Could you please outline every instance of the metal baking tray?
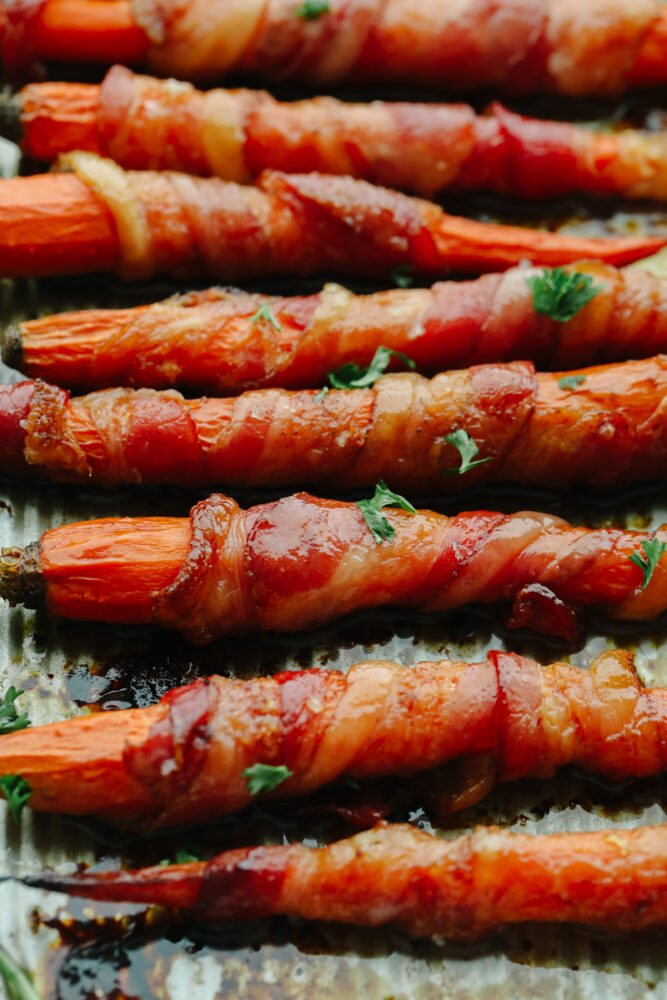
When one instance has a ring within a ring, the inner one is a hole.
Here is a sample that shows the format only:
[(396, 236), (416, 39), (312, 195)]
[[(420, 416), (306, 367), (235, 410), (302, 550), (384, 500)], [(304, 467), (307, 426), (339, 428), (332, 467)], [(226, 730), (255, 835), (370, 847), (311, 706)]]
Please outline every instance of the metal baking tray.
[[(216, 929), (171, 922), (165, 913), (136, 906), (90, 904), (0, 881), (0, 943), (32, 976), (44, 1000), (92, 998), (290, 1000), (300, 998), (374, 1000), (589, 998), (628, 1000), (648, 996), (667, 999), (665, 934), (619, 935), (572, 927), (530, 926), (499, 932), (471, 947), (409, 940), (392, 930), (369, 930), (282, 919)], [(517, 649), (546, 662), (562, 657), (584, 669), (595, 654), (611, 645), (634, 648), (643, 681), (667, 685), (667, 624), (612, 626), (592, 618), (584, 639), (574, 646), (504, 631), (493, 611), (462, 610), (441, 618), (380, 612), (355, 616), (312, 634), (221, 641), (199, 650), (162, 631), (52, 621), (46, 614), (0, 606), (0, 692), (11, 683), (25, 690), (20, 702), (36, 725), (80, 713), (151, 704), (169, 688), (213, 672), (245, 676), (317, 666), (346, 670), (355, 661), (376, 657), (410, 664), (425, 658), (479, 659), (491, 648)], [(16, 828), (0, 803), (0, 874), (25, 875), (49, 866), (90, 863), (100, 867), (157, 862), (178, 847), (196, 847), (208, 855), (235, 844), (301, 838), (313, 844), (354, 832), (317, 796), (304, 805), (258, 808), (203, 828), (132, 841), (99, 826), (26, 811)], [(566, 770), (550, 781), (525, 781), (499, 788), (476, 808), (446, 817), (439, 812), (437, 789), (449, 776), (439, 772), (416, 782), (388, 782), (397, 816), (448, 837), (489, 822), (533, 833), (667, 822), (665, 782), (663, 778), (613, 787)], [(106, 493), (90, 489), (0, 482), (0, 545), (25, 545), (54, 524), (109, 515), (185, 514), (200, 495), (180, 490), (127, 489)], [(667, 520), (665, 490), (651, 487), (607, 497), (583, 493), (563, 498), (548, 493), (501, 489), (424, 505), (448, 512), (464, 508), (547, 509), (583, 524), (653, 527)], [(539, 224), (579, 233), (667, 231), (667, 208), (653, 205), (631, 206), (569, 199), (530, 208), (480, 196), (447, 201), (446, 208), (481, 218)], [(0, 282), (0, 322), (5, 323), (61, 309), (146, 302), (177, 290), (170, 284), (124, 287), (110, 279)], [(660, 130), (666, 122), (667, 94), (621, 106), (529, 104), (529, 112), (590, 119), (607, 129), (626, 119)], [(16, 148), (2, 142), (0, 164), (6, 175), (16, 170)], [(234, 492), (242, 505), (268, 497)], [(0, 365), (2, 379), (16, 381), (21, 377)], [(302, 284), (282, 282), (285, 293), (301, 291)]]

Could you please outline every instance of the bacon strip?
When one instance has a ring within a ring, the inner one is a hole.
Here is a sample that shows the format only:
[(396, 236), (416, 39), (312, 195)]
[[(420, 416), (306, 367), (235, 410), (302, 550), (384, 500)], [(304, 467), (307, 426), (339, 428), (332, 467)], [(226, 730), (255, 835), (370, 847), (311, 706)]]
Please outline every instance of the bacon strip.
[(481, 117), (470, 106), (405, 103), (348, 104), (326, 96), (284, 104), (262, 91), (234, 90), (196, 91), (190, 84), (135, 75), (124, 66), (113, 67), (101, 86), (64, 83), (34, 84), (24, 88), (12, 101), (24, 152), (37, 159), (54, 160), (61, 153), (79, 149), (108, 156), (127, 169), (176, 170), (246, 183), (268, 168), (287, 172), (344, 174), (429, 197), (445, 189), (460, 191), (487, 189), (524, 198), (551, 197), (578, 190), (599, 193), (618, 193), (630, 198), (667, 199), (667, 140), (664, 135), (628, 130), (610, 135), (566, 124), (525, 118), (495, 104)]
[(301, 844), (262, 846), (228, 851), (208, 861), (124, 871), (65, 874), (48, 871), (24, 881), (31, 885), (101, 900), (159, 904), (186, 908), (191, 918), (212, 922), (248, 920), (279, 913), (372, 926), (396, 925), (412, 936), (443, 936), (458, 940), (474, 939), (502, 925), (531, 921), (584, 923), (598, 927), (631, 931), (667, 926), (667, 826), (544, 835), (519, 834), (496, 828), (480, 828), (453, 841), (443, 840), (405, 824), (384, 824), (318, 850)]
[(216, 494), (196, 505), (188, 518), (115, 518), (64, 526), (46, 532), (36, 547), (3, 550), (0, 560), (0, 595), (13, 603), (42, 604), (63, 617), (130, 623), (157, 622), (180, 631), (190, 640), (201, 644), (220, 636), (257, 630), (294, 631), (323, 624), (353, 610), (389, 605), (441, 612), (472, 602), (514, 601), (512, 624), (574, 639), (578, 633), (574, 607), (593, 604), (615, 618), (650, 620), (667, 608), (667, 559), (660, 558), (644, 590), (642, 569), (628, 558), (635, 552), (642, 554), (641, 542), (656, 538), (667, 544), (667, 527), (653, 532), (574, 528), (558, 517), (532, 512), (511, 513), (467, 512), (452, 518), (424, 510), (415, 514), (388, 508), (385, 515), (396, 535), (377, 544), (357, 504), (318, 499), (303, 493), (241, 511), (233, 500)]
[(74, 814), (91, 814), (144, 829), (204, 821), (241, 809), (252, 800), (243, 772), (258, 763), (287, 768), (293, 773), (270, 794), (276, 799), (301, 796), (343, 777), (366, 779), (386, 775), (408, 775), (444, 764), (458, 756), (485, 760), (485, 782), (454, 797), (449, 806), (471, 805), (497, 782), (528, 776), (547, 777), (569, 762), (616, 781), (650, 775), (667, 768), (667, 689), (642, 690), (629, 653), (609, 650), (596, 658), (587, 672), (559, 662), (545, 668), (514, 653), (491, 652), (484, 663), (421, 662), (412, 667), (374, 661), (355, 664), (347, 675), (315, 669), (248, 681), (212, 677), (172, 691), (153, 707), (92, 715), (9, 734), (0, 741), (0, 773), (19, 773), (31, 784), (31, 808)]
[(585, 4), (564, 0), (423, 0), (417, 13), (409, 0), (331, 0), (329, 10), (314, 19), (299, 18), (293, 0), (191, 0), (187, 4), (173, 0), (40, 0), (23, 35), (16, 32), (14, 10), (23, 11), (26, 0), (5, 0), (6, 22), (4, 56), (14, 70), (35, 58), (136, 63), (144, 60), (161, 74), (196, 80), (219, 79), (229, 71), (261, 79), (295, 79), (322, 88), (346, 81), (405, 83), (443, 92), (485, 87), (512, 93), (544, 90), (571, 95), (620, 93), (625, 87), (665, 83), (664, 46), (667, 20), (659, 0), (590, 0)]
[[(162, 388), (177, 386), (193, 394), (229, 395), (254, 387), (306, 388), (323, 386), (328, 372), (350, 362), (368, 366), (376, 349), (382, 345), (409, 355), (422, 371), (433, 372), (480, 363), (530, 358), (542, 369), (557, 369), (667, 352), (667, 283), (640, 269), (619, 270), (597, 263), (579, 263), (566, 269), (589, 275), (600, 292), (566, 324), (535, 313), (533, 294), (525, 279), (538, 272), (518, 268), (466, 282), (439, 283), (428, 289), (395, 290), (360, 297), (333, 283), (317, 295), (286, 298), (215, 289), (178, 296), (147, 307), (56, 314), (7, 328), (1, 335), (3, 361), (27, 374), (84, 390), (122, 385)], [(265, 302), (278, 325), (252, 320)]]
[(203, 179), (172, 172), (124, 172), (117, 164), (89, 153), (74, 153), (65, 155), (61, 166), (70, 166), (76, 174), (40, 175), (5, 180), (0, 186), (0, 275), (10, 277), (114, 270), (130, 280), (166, 273), (177, 277), (206, 274), (230, 280), (277, 274), (349, 273), (385, 277), (399, 264), (409, 264), (420, 274), (438, 276), (453, 270), (502, 270), (529, 257), (537, 263), (559, 264), (589, 256), (622, 265), (654, 252), (667, 242), (664, 238), (633, 237), (602, 239), (585, 239), (509, 226), (491, 225), (447, 215), (436, 205), (351, 178), (264, 172), (254, 188), (212, 178)]
[[(251, 391), (232, 399), (185, 399), (174, 391), (110, 389), (72, 400), (66, 391), (41, 381), (0, 387), (0, 425), (8, 438), (0, 457), (0, 472), (44, 475), (55, 479), (115, 486), (125, 483), (166, 482), (213, 486), (229, 484), (271, 486), (336, 483), (342, 488), (374, 485), (380, 478), (403, 492), (447, 492), (489, 482), (515, 482), (563, 489), (581, 483), (600, 489), (667, 476), (667, 356), (582, 371), (563, 376), (538, 374), (529, 362), (485, 366), (440, 374), (430, 381), (414, 373), (384, 375), (371, 388), (328, 392), (273, 390)], [(483, 464), (460, 475), (452, 474), (460, 465), (460, 454), (446, 437), (462, 429), (475, 441)]]

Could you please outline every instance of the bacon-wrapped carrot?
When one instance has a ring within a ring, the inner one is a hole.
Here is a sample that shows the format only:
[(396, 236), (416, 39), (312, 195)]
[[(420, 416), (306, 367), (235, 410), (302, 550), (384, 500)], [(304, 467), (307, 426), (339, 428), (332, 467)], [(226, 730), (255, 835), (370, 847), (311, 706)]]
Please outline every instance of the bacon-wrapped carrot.
[(388, 509), (385, 517), (371, 500), (361, 504), (320, 499), (301, 493), (242, 511), (232, 499), (217, 494), (195, 505), (189, 518), (115, 518), (67, 525), (48, 531), (28, 549), (4, 549), (0, 557), (0, 596), (13, 603), (41, 606), (62, 617), (140, 624), (155, 622), (177, 629), (193, 642), (204, 643), (218, 636), (256, 630), (295, 631), (328, 622), (352, 610), (389, 605), (441, 612), (472, 602), (513, 601), (512, 626), (529, 626), (549, 634), (575, 638), (578, 629), (573, 606), (596, 605), (613, 617), (648, 621), (667, 608), (667, 560), (660, 558), (667, 542), (667, 526), (653, 532), (575, 528), (558, 517), (529, 511), (508, 515), (483, 511), (463, 513), (451, 518), (432, 512)]
[(30, 885), (100, 900), (158, 904), (185, 909), (191, 918), (212, 922), (250, 920), (278, 913), (371, 926), (396, 925), (412, 936), (441, 936), (461, 940), (476, 938), (503, 925), (531, 921), (583, 923), (608, 929), (633, 930), (667, 926), (667, 826), (542, 835), (519, 834), (496, 828), (482, 828), (449, 842), (405, 824), (380, 824), (373, 829), (319, 849), (297, 844), (264, 846), (231, 850), (209, 860), (153, 867), (132, 871), (83, 872), (67, 875), (49, 871), (24, 880)]
[(127, 169), (171, 169), (247, 183), (268, 167), (290, 173), (315, 171), (348, 175), (429, 197), (446, 188), (461, 191), (485, 189), (526, 198), (550, 197), (577, 190), (667, 199), (667, 141), (663, 135), (630, 130), (610, 135), (562, 123), (527, 119), (495, 103), (483, 117), (465, 105), (397, 103), (348, 104), (328, 97), (289, 103), (278, 102), (266, 92), (243, 90), (196, 91), (190, 84), (135, 75), (125, 67), (115, 66), (100, 85), (46, 83), (29, 85), (4, 103), (2, 124), (12, 137), (21, 138), (23, 151), (36, 159), (53, 160), (61, 153), (79, 149), (110, 157)]
[(355, 664), (347, 675), (319, 670), (280, 673), (274, 677), (242, 681), (215, 676), (169, 692), (156, 706), (93, 715), (23, 730), (0, 738), (0, 774), (17, 774), (30, 784), (32, 809), (91, 815), (144, 829), (204, 821), (242, 808), (251, 802), (253, 786), (248, 776), (263, 767), (272, 779), (271, 798), (290, 798), (306, 794), (341, 777), (365, 779), (386, 775), (406, 775), (436, 767), (456, 757), (471, 757), (481, 764), (449, 804), (455, 809), (476, 802), (498, 781), (551, 776), (559, 766), (574, 762), (595, 774), (616, 780), (652, 775), (667, 768), (667, 688), (642, 690), (629, 653), (614, 650), (598, 655), (587, 672), (560, 662), (545, 668), (513, 653), (491, 652), (484, 663), (421, 662), (410, 668), (382, 660)]
[(114, 271), (129, 280), (163, 274), (178, 276), (206, 274), (228, 280), (280, 274), (352, 273), (386, 278), (395, 265), (410, 264), (419, 274), (438, 276), (449, 271), (503, 270), (528, 258), (539, 264), (559, 264), (590, 256), (618, 265), (649, 255), (667, 243), (663, 238), (636, 237), (589, 239), (509, 226), (491, 225), (448, 215), (434, 204), (347, 177), (263, 172), (256, 187), (245, 187), (215, 178), (202, 179), (174, 172), (126, 171), (111, 161), (84, 152), (65, 154), (61, 161), (75, 172), (8, 179), (0, 183), (0, 275), (10, 277)]
[[(490, 482), (510, 482), (563, 489), (581, 483), (600, 489), (667, 476), (667, 355), (651, 359), (557, 375), (536, 373), (530, 362), (480, 366), (458, 372), (443, 373), (430, 380), (413, 373), (384, 375), (370, 387), (329, 391), (265, 389), (226, 399), (185, 399), (174, 391), (111, 389), (72, 399), (67, 391), (41, 381), (0, 386), (0, 473), (45, 476), (67, 481), (97, 483), (104, 486), (146, 482), (182, 482), (186, 469), (188, 482), (202, 486), (239, 485), (273, 486), (336, 483), (341, 488), (372, 486), (379, 478), (399, 490), (442, 493)], [(458, 476), (457, 434), (476, 448), (476, 465)]]
[(3, 361), (29, 375), (83, 390), (124, 385), (166, 388), (175, 385), (190, 392), (226, 395), (257, 387), (307, 388), (323, 386), (328, 372), (348, 363), (367, 366), (380, 345), (409, 355), (422, 371), (433, 372), (485, 362), (530, 358), (543, 369), (557, 369), (667, 352), (667, 284), (642, 269), (619, 270), (597, 263), (580, 263), (565, 270), (587, 276), (598, 290), (594, 298), (565, 323), (537, 313), (529, 280), (541, 276), (553, 283), (554, 273), (518, 268), (466, 282), (437, 283), (430, 289), (393, 290), (360, 297), (337, 285), (328, 284), (320, 294), (303, 297), (271, 297), (219, 289), (191, 293), (149, 306), (57, 314), (6, 328), (0, 335)]
[(324, 88), (343, 81), (394, 82), (425, 86), (442, 92), (489, 87), (514, 93), (544, 90), (572, 95), (617, 93), (628, 87), (664, 83), (667, 78), (665, 51), (667, 20), (660, 0), (588, 0), (585, 4), (564, 0), (422, 0), (417, 16), (410, 0), (327, 0), (323, 3), (257, 0), (191, 0), (187, 4), (173, 0), (5, 0), (3, 59), (10, 73), (15, 74), (35, 60), (56, 58), (65, 61), (146, 62), (161, 74), (187, 79), (219, 79), (229, 71), (261, 79), (293, 78)]

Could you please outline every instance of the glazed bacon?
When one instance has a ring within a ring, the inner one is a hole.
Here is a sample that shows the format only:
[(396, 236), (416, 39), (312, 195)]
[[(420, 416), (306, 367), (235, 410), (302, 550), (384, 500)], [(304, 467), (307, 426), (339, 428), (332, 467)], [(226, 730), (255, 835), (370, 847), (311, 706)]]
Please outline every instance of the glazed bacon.
[(231, 72), (258, 79), (295, 79), (321, 89), (344, 82), (401, 83), (446, 92), (487, 88), (516, 94), (543, 90), (570, 95), (615, 94), (629, 87), (664, 83), (667, 76), (664, 56), (667, 22), (660, 0), (587, 0), (586, 4), (562, 0), (423, 0), (417, 12), (410, 0), (331, 0), (327, 10), (314, 17), (300, 17), (293, 0), (249, 0), (242, 4), (219, 0), (34, 0), (6, 0), (2, 60), (15, 76), (36, 60), (56, 58), (63, 61), (146, 62), (160, 74), (195, 80), (218, 79)]
[(157, 904), (185, 909), (191, 919), (213, 922), (251, 920), (278, 913), (371, 926), (396, 925), (413, 937), (440, 936), (460, 940), (474, 939), (503, 925), (527, 922), (575, 922), (610, 929), (633, 931), (667, 926), (667, 825), (544, 835), (521, 834), (490, 827), (446, 841), (405, 824), (383, 824), (320, 849), (297, 844), (234, 849), (205, 861), (140, 869), (63, 875), (48, 871), (24, 881), (31, 885), (101, 900)]
[[(328, 372), (350, 362), (367, 366), (380, 345), (410, 355), (421, 371), (432, 372), (487, 362), (530, 358), (542, 369), (557, 369), (667, 352), (667, 283), (640, 269), (617, 270), (610, 266), (588, 261), (565, 269), (589, 276), (599, 291), (571, 320), (563, 323), (535, 313), (533, 293), (526, 279), (541, 272), (517, 267), (502, 274), (487, 274), (474, 281), (439, 283), (428, 289), (393, 290), (360, 297), (335, 284), (326, 285), (320, 294), (303, 297), (271, 297), (213, 288), (130, 309), (92, 310), (48, 316), (9, 327), (0, 334), (3, 361), (27, 374), (84, 390), (124, 385), (164, 388), (175, 386), (194, 394), (230, 395), (255, 387), (307, 388), (324, 386)], [(253, 319), (267, 306), (276, 323)]]
[(6, 123), (14, 114), (26, 154), (45, 161), (72, 150), (84, 150), (110, 157), (127, 169), (175, 170), (247, 183), (268, 168), (293, 173), (319, 172), (349, 175), (430, 198), (446, 188), (456, 191), (491, 190), (524, 198), (551, 197), (578, 190), (596, 193), (616, 193), (631, 198), (667, 199), (667, 141), (663, 135), (630, 130), (609, 135), (563, 123), (527, 119), (495, 103), (483, 117), (468, 106), (406, 103), (347, 104), (327, 96), (285, 104), (258, 90), (218, 90), (202, 93), (186, 83), (137, 75), (118, 65), (109, 72), (101, 86), (65, 83), (29, 84), (4, 107)]
[(263, 173), (254, 187), (171, 172), (123, 171), (117, 164), (89, 153), (65, 154), (60, 165), (71, 167), (75, 173), (13, 178), (0, 183), (0, 276), (13, 277), (115, 271), (128, 280), (167, 274), (177, 277), (207, 275), (228, 280), (271, 275), (352, 274), (387, 278), (394, 267), (409, 264), (418, 274), (438, 276), (450, 271), (503, 270), (528, 258), (542, 264), (563, 264), (589, 255), (620, 265), (648, 255), (666, 244), (665, 238), (638, 237), (587, 239), (515, 227), (486, 224), (447, 215), (437, 205), (350, 178), (316, 174)]
[(269, 794), (273, 798), (294, 798), (342, 778), (366, 779), (386, 775), (410, 775), (464, 756), (472, 761), (471, 778), (448, 802), (450, 808), (466, 807), (481, 799), (495, 783), (528, 776), (548, 777), (564, 764), (575, 763), (591, 772), (615, 780), (652, 775), (667, 768), (667, 689), (642, 689), (629, 654), (611, 649), (597, 657), (586, 671), (559, 662), (542, 669), (534, 661), (512, 653), (491, 652), (483, 663), (421, 662), (409, 668), (385, 660), (355, 664), (347, 674), (317, 670), (281, 673), (272, 678), (232, 680), (216, 676), (171, 691), (155, 706), (87, 716), (11, 733), (0, 740), (0, 773), (20, 774), (32, 786), (30, 804), (33, 809), (73, 814), (94, 814), (115, 823), (148, 829), (205, 821), (245, 807), (253, 799), (243, 772), (257, 764), (287, 768), (292, 774)]
[[(336, 483), (339, 488), (372, 487), (380, 478), (401, 492), (449, 492), (488, 482), (513, 482), (564, 489), (581, 483), (600, 489), (667, 476), (667, 355), (653, 359), (591, 369), (563, 375), (537, 374), (530, 362), (481, 366), (458, 372), (443, 373), (430, 380), (413, 373), (384, 375), (368, 388), (323, 392), (271, 389), (252, 391), (231, 399), (185, 399), (174, 391), (110, 389), (71, 400), (68, 392), (41, 381), (0, 387), (0, 471), (111, 486), (127, 483), (164, 482), (206, 485), (274, 486)], [(482, 464), (457, 476), (461, 456), (447, 437), (462, 429), (474, 440)]]
[(653, 532), (576, 528), (555, 516), (527, 511), (508, 515), (477, 510), (450, 518), (430, 511), (409, 512), (392, 508), (382, 512), (395, 535), (376, 543), (358, 504), (320, 499), (301, 493), (242, 511), (232, 499), (217, 494), (195, 505), (189, 518), (114, 518), (68, 525), (47, 531), (36, 545), (3, 550), (0, 559), (0, 595), (14, 604), (43, 605), (62, 617), (139, 624), (155, 622), (180, 631), (199, 645), (220, 636), (262, 630), (296, 631), (321, 625), (353, 610), (390, 605), (441, 613), (471, 602), (514, 602), (509, 624), (574, 639), (577, 634), (576, 607), (593, 604), (615, 618), (651, 620), (667, 608), (667, 560), (659, 558), (646, 587), (642, 570), (629, 556), (642, 553), (642, 542), (667, 542), (667, 526)]

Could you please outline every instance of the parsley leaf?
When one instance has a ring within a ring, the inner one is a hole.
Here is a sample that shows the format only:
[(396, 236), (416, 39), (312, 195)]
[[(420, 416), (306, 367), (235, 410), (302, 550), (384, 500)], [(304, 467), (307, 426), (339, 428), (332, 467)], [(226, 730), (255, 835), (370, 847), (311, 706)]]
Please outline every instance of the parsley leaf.
[(14, 703), (16, 698), (23, 694), (23, 690), (10, 686), (2, 702), (0, 702), (0, 734), (4, 734), (23, 729), (31, 725), (27, 712), (24, 712), (19, 715)]
[(414, 266), (408, 263), (403, 263), (393, 268), (391, 272), (391, 279), (397, 287), (405, 289), (411, 287), (414, 282), (414, 276), (415, 270)]
[(203, 855), (194, 850), (186, 849), (180, 849), (175, 852), (174, 861), (169, 858), (162, 859), (157, 863), (161, 866), (166, 866), (176, 864), (182, 864), (204, 860)]
[(445, 436), (444, 440), (448, 443), (452, 445), (458, 450), (461, 457), (461, 464), (459, 468), (443, 470), (442, 475), (461, 475), (489, 460), (489, 456), (472, 462), (473, 457), (479, 453), (479, 449), (476, 443), (465, 430), (460, 429)]
[(331, 386), (338, 389), (349, 389), (371, 387), (385, 372), (393, 356), (399, 358), (412, 371), (416, 366), (415, 362), (404, 354), (380, 345), (376, 350), (370, 363), (366, 368), (351, 362), (342, 366), (334, 372), (330, 372), (327, 377)]
[(330, 10), (330, 4), (329, 0), (306, 0), (303, 4), (296, 8), (294, 12), (296, 16), (306, 20), (318, 20), (322, 15)]
[(384, 516), (379, 513), (381, 509), (388, 506), (396, 506), (415, 515), (416, 509), (406, 499), (390, 490), (381, 479), (376, 486), (373, 498), (358, 501), (357, 505), (361, 510), (363, 517), (377, 544), (381, 544), (385, 539), (389, 540), (395, 536), (395, 529)]
[(0, 976), (5, 984), (7, 995), (15, 1000), (41, 1000), (29, 974), (13, 959), (5, 949), (0, 947)]
[(648, 585), (657, 566), (659, 561), (666, 549), (667, 545), (657, 539), (642, 541), (641, 546), (644, 552), (635, 551), (628, 557), (630, 561), (639, 567), (643, 572), (643, 583), (641, 588), (642, 592)]
[(245, 769), (243, 773), (250, 794), (254, 797), (258, 795), (270, 792), (291, 776), (293, 772), (284, 765), (276, 766), (258, 763)]
[(586, 381), (586, 375), (569, 375), (558, 379), (558, 385), (561, 390), (576, 390), (580, 384)]
[(603, 285), (594, 285), (592, 277), (578, 272), (566, 272), (561, 266), (550, 270), (545, 268), (541, 274), (526, 277), (525, 281), (533, 291), (533, 300), (536, 313), (545, 314), (556, 321), (565, 322), (570, 320), (603, 289)]
[(32, 792), (29, 782), (17, 774), (8, 774), (0, 777), (0, 787), (6, 798), (10, 811), (15, 822), (19, 823), (21, 813), (30, 799)]
[(265, 301), (250, 319), (250, 323), (254, 324), (262, 320), (269, 322), (274, 327), (276, 331), (281, 332), (281, 327), (275, 318), (270, 308), (269, 304)]

